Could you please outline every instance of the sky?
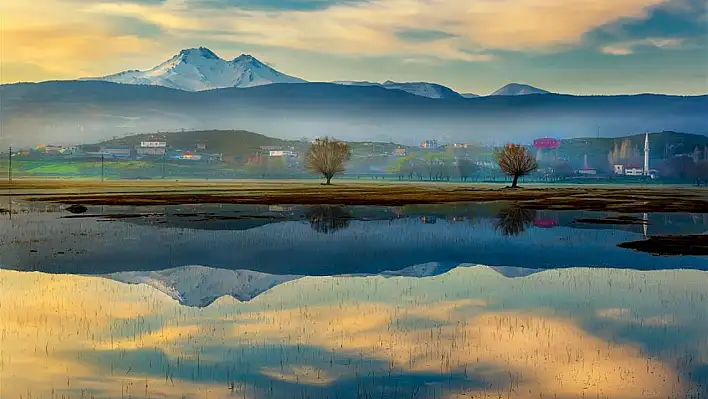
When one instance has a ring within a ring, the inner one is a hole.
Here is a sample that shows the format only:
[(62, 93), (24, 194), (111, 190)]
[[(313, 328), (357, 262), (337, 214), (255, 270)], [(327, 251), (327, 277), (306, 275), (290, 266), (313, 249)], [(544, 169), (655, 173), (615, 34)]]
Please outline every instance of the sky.
[(186, 48), (206, 46), (227, 60), (247, 52), (284, 73), (312, 81), (355, 80), (429, 81), (443, 84), (463, 93), (487, 94), (510, 82), (528, 83), (554, 92), (574, 94), (620, 94), (627, 93), (708, 94), (708, 3), (704, 0), (94, 0), (1, 0), (0, 5), (0, 82), (5, 83), (100, 76), (130, 69), (149, 69)]

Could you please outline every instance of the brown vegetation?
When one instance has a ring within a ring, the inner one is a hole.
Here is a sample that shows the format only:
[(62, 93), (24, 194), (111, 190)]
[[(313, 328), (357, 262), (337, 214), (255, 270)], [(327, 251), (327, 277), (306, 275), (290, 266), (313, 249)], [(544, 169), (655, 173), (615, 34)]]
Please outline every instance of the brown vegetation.
[(496, 150), (494, 154), (499, 166), (504, 173), (513, 177), (511, 188), (516, 188), (518, 183), (518, 178), (526, 175), (538, 168), (538, 164), (530, 152), (524, 147), (518, 144), (507, 144), (504, 148)]
[[(498, 186), (486, 185), (415, 183), (370, 183), (348, 182), (335, 186), (323, 186), (312, 182), (275, 180), (269, 181), (183, 182), (120, 182), (38, 181), (18, 181), (13, 184), (12, 195), (20, 198), (65, 204), (100, 205), (166, 205), (208, 203), (241, 204), (262, 204), (383, 205), (388, 206), (466, 202), (510, 201), (528, 209), (554, 209), (612, 211), (622, 213), (647, 212), (704, 212), (708, 207), (708, 191), (696, 188), (671, 188), (635, 189), (601, 186), (572, 187), (566, 186), (542, 187), (532, 187), (525, 190), (499, 190)], [(0, 183), (0, 195), (7, 194), (8, 183)]]

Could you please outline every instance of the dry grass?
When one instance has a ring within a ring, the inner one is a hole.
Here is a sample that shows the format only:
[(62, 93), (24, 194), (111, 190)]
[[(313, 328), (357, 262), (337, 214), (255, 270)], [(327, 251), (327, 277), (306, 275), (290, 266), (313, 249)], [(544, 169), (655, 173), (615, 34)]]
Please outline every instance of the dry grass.
[(705, 212), (708, 208), (708, 190), (683, 186), (645, 187), (631, 188), (607, 185), (590, 186), (546, 185), (530, 185), (520, 190), (506, 189), (499, 185), (486, 185), (395, 182), (378, 183), (345, 181), (331, 186), (323, 186), (317, 181), (240, 180), (207, 182), (201, 181), (111, 181), (103, 183), (94, 181), (41, 181), (22, 180), (9, 184), (5, 182), (0, 183), (0, 188), (33, 201), (46, 201), (66, 204), (101, 205), (164, 205), (210, 203), (239, 204), (311, 204), (378, 205), (398, 206), (402, 205), (465, 202), (511, 201), (529, 209), (584, 210), (627, 212)]

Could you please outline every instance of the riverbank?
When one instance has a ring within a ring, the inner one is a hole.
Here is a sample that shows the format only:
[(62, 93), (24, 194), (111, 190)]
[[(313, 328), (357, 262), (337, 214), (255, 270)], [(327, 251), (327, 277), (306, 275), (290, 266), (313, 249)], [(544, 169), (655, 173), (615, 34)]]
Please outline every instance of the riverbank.
[(394, 182), (378, 183), (342, 181), (330, 186), (323, 186), (318, 181), (266, 180), (201, 181), (108, 181), (104, 182), (87, 180), (20, 180), (10, 183), (0, 182), (0, 194), (30, 201), (39, 201), (63, 204), (141, 206), (213, 203), (232, 204), (311, 204), (396, 206), (414, 204), (437, 204), (442, 203), (508, 201), (529, 209), (614, 211), (624, 213), (651, 212), (708, 212), (708, 189), (685, 186), (622, 187), (611, 185), (588, 186), (554, 185), (528, 185), (521, 189), (508, 189), (502, 185), (411, 182)]

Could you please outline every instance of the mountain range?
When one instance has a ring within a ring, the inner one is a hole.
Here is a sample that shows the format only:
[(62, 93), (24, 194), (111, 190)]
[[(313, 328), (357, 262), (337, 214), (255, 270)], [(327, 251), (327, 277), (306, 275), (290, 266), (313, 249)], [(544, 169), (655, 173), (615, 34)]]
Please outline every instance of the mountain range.
[(538, 137), (566, 138), (596, 136), (600, 126), (602, 137), (609, 138), (645, 132), (670, 130), (701, 134), (708, 134), (708, 96), (633, 95), (629, 96), (572, 96), (555, 94), (446, 99), (433, 99), (376, 86), (359, 86), (325, 83), (271, 84), (245, 88), (231, 88), (192, 92), (159, 86), (120, 84), (98, 81), (57, 81), (0, 85), (3, 130), (0, 139), (0, 148), (53, 144), (92, 143), (129, 134), (165, 131), (222, 129), (226, 130), (241, 129), (283, 139), (296, 139), (328, 135), (350, 141), (379, 141), (415, 145), (426, 139), (493, 144), (508, 141), (527, 143)]
[(671, 96), (650, 94), (615, 96), (576, 96), (557, 94), (522, 84), (510, 84), (487, 96), (460, 93), (439, 84), (424, 82), (306, 82), (302, 79), (281, 73), (250, 55), (242, 55), (230, 61), (224, 60), (206, 48), (186, 49), (169, 60), (147, 71), (127, 71), (113, 75), (70, 81), (56, 81), (0, 85), (3, 130), (0, 139), (0, 147), (58, 143), (93, 143), (113, 137), (138, 133), (200, 129), (242, 129), (284, 139), (296, 139), (328, 135), (351, 141), (383, 141), (414, 145), (428, 139), (494, 144), (507, 141), (528, 142), (539, 137), (565, 138), (595, 136), (600, 126), (603, 137), (614, 137), (649, 131), (670, 130), (701, 134), (708, 134), (708, 96)]
[[(80, 80), (95, 80), (126, 84), (162, 86), (180, 90), (197, 91), (225, 88), (245, 88), (276, 83), (305, 83), (305, 80), (282, 73), (278, 71), (248, 54), (243, 54), (230, 61), (221, 58), (208, 48), (200, 47), (181, 50), (178, 54), (166, 61), (148, 70), (130, 70), (107, 76), (84, 78)], [(435, 99), (466, 98), (479, 97), (475, 94), (461, 94), (443, 85), (426, 82), (394, 82), (389, 80), (382, 83), (372, 82), (340, 81), (331, 83), (359, 86), (375, 86), (393, 90), (401, 90), (412, 94)], [(490, 95), (512, 95), (546, 94), (550, 92), (527, 85), (512, 83), (496, 91)]]
[[(277, 275), (246, 270), (231, 270), (200, 266), (187, 266), (157, 271), (130, 271), (101, 275), (101, 277), (128, 284), (144, 284), (152, 287), (166, 294), (183, 305), (193, 307), (207, 307), (219, 298), (229, 296), (243, 302), (250, 301), (265, 292), (281, 284), (306, 277), (305, 275)], [(334, 277), (361, 277), (380, 276), (385, 278), (396, 277), (422, 278), (440, 275), (448, 272), (456, 267), (445, 265), (435, 262), (413, 266), (397, 271), (387, 271), (376, 274), (361, 274), (339, 275)], [(543, 270), (512, 267), (491, 267), (490, 269), (507, 278), (519, 278), (529, 276)]]

